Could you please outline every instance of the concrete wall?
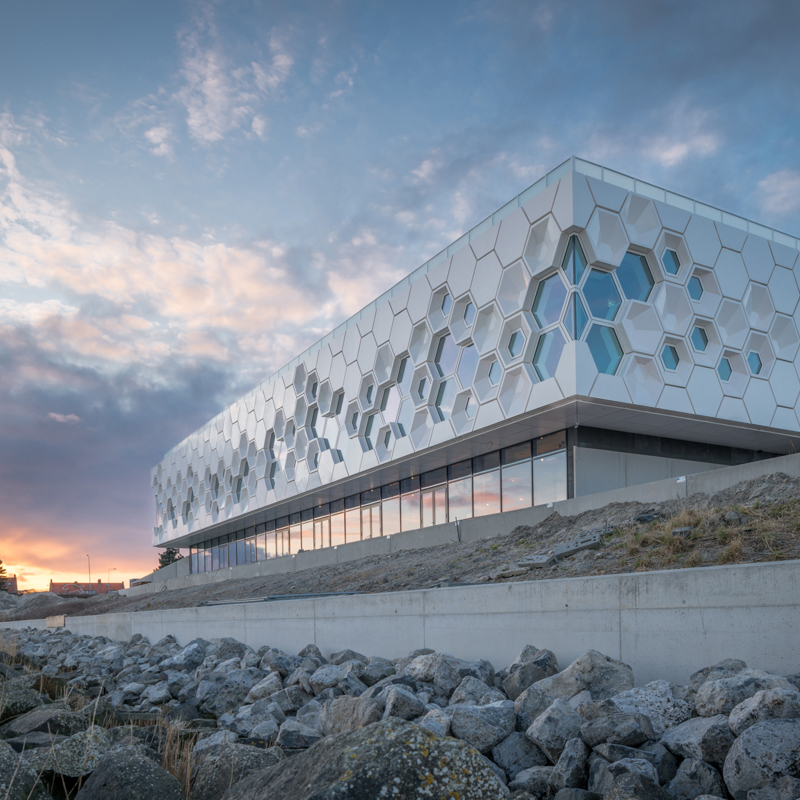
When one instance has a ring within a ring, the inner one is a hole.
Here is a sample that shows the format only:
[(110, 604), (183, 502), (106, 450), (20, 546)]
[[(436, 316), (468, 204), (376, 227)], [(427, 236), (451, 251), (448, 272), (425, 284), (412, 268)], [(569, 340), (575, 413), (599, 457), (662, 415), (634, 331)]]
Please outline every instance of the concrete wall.
[[(701, 462), (681, 462), (688, 465), (709, 470), (692, 474), (687, 471), (679, 476), (580, 496), (548, 506), (538, 506), (459, 522), (460, 531), (451, 523), (348, 544), (206, 573), (189, 575), (189, 558), (180, 561), (178, 575), (160, 570), (149, 577), (152, 583), (122, 591), (124, 595), (133, 596), (230, 580), (289, 573), (308, 568), (333, 565), (374, 555), (383, 555), (409, 549), (437, 546), (459, 541), (469, 542), (509, 533), (519, 525), (537, 525), (554, 512), (564, 516), (573, 516), (614, 503), (637, 502), (652, 504), (674, 499), (681, 499), (697, 492), (716, 492), (734, 485), (738, 482), (779, 472), (800, 478), (800, 453), (721, 469)], [(601, 450), (604, 456), (626, 455)], [(575, 448), (579, 451), (594, 452), (583, 448)]]
[(596, 449), (584, 447), (574, 447), (575, 492), (576, 496), (591, 495), (616, 489), (698, 473), (721, 468), (721, 465), (711, 463)]
[[(781, 562), (399, 592), (66, 618), (66, 627), (75, 633), (125, 640), (137, 632), (154, 641), (170, 633), (183, 645), (197, 637), (210, 638), (232, 636), (256, 648), (268, 644), (294, 654), (313, 641), (325, 654), (348, 647), (370, 655), (399, 656), (424, 646), (465, 658), (487, 658), (498, 668), (506, 667), (527, 643), (554, 650), (562, 667), (591, 647), (632, 665), (638, 686), (658, 678), (685, 684), (693, 671), (724, 658), (742, 658), (751, 666), (783, 674), (800, 673), (800, 561)], [(1, 624), (7, 628), (44, 627), (44, 620)]]

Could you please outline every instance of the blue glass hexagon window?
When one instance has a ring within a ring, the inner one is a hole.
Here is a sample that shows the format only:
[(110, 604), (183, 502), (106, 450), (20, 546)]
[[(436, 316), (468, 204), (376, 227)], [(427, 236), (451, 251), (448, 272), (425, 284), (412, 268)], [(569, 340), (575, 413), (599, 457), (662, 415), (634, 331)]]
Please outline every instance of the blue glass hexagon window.
[(642, 301), (646, 301), (649, 296), (654, 284), (653, 278), (645, 257), (628, 251), (623, 258), (620, 267), (616, 270), (616, 274), (626, 298)]
[(446, 293), (443, 298), (441, 305), (441, 309), (444, 316), (449, 315), (452, 304), (452, 299), (449, 293)]
[(554, 329), (540, 337), (533, 360), (534, 367), (540, 379), (545, 380), (554, 376), (565, 344), (564, 336), (559, 329)]
[(472, 384), (475, 374), (479, 358), (479, 354), (475, 345), (471, 344), (462, 348), (457, 374), (462, 387), (466, 388)]
[(424, 399), (425, 393), (427, 386), (427, 377), (422, 377), (419, 382), (417, 390), (418, 397), (421, 399)]
[(621, 304), (621, 298), (611, 274), (597, 269), (591, 269), (584, 287), (584, 293), (592, 316), (604, 320), (613, 321)]
[(398, 369), (397, 382), (402, 394), (407, 395), (410, 389), (410, 383), (413, 376), (411, 369), (409, 367), (409, 358), (407, 356), (402, 358)]
[(489, 370), (488, 375), (489, 382), (493, 385), (498, 385), (502, 371), (502, 369), (498, 361), (494, 360), (492, 363)]
[(763, 366), (762, 360), (756, 351), (750, 351), (747, 356), (748, 365), (752, 374), (757, 376), (761, 373)]
[(373, 443), (372, 439), (373, 435), (373, 431), (375, 424), (376, 414), (372, 414), (374, 415), (369, 416), (365, 427), (365, 431), (364, 438), (366, 443), (369, 450), (373, 450)]
[(520, 331), (514, 331), (510, 336), (507, 347), (509, 354), (514, 358), (520, 355), (523, 349), (525, 342), (525, 335)]
[(399, 391), (396, 385), (393, 384), (385, 389), (383, 395), (380, 408), (383, 413), (386, 420), (394, 420), (400, 405), (401, 399)]
[(572, 339), (579, 340), (588, 322), (588, 314), (583, 303), (578, 293), (573, 293), (568, 302), (565, 317), (565, 322), (568, 332)]
[(729, 381), (732, 374), (732, 368), (730, 362), (728, 358), (723, 357), (720, 362), (717, 368), (718, 373), (721, 379), (726, 382)]
[(459, 347), (455, 344), (452, 336), (448, 334), (441, 337), (438, 344), (434, 361), (440, 376), (444, 376), (453, 372), (458, 358)]
[(600, 325), (592, 325), (587, 336), (586, 340), (595, 363), (599, 372), (611, 375), (615, 374), (623, 355), (623, 351), (615, 332), (612, 328)]
[(661, 356), (662, 361), (666, 369), (673, 371), (677, 369), (680, 359), (676, 348), (671, 345), (665, 345), (662, 351)]
[(566, 288), (559, 274), (554, 274), (540, 283), (536, 293), (532, 309), (535, 318), (540, 327), (544, 328), (557, 322), (560, 318), (567, 292)]
[(466, 326), (470, 326), (474, 320), (476, 311), (473, 302), (468, 302), (464, 309), (463, 320)]
[(677, 275), (681, 265), (677, 252), (674, 250), (667, 248), (664, 252), (661, 259), (666, 272), (671, 275)]
[(566, 274), (572, 285), (577, 285), (580, 281), (587, 264), (587, 261), (577, 236), (570, 237), (562, 264), (562, 269)]
[(696, 351), (703, 352), (707, 349), (708, 343), (708, 337), (704, 329), (698, 326), (695, 326), (691, 334), (691, 341)]
[(687, 289), (688, 287), (688, 292), (692, 300), (699, 301), (703, 294), (704, 289), (701, 280), (696, 276), (692, 276), (688, 282)]
[(436, 404), (437, 415), (442, 422), (449, 418), (452, 412), (456, 392), (455, 381), (451, 380), (441, 382), (437, 395)]
[(391, 431), (387, 430), (384, 436), (383, 443), (385, 450), (389, 450), (391, 446)]
[(466, 400), (464, 411), (465, 414), (468, 419), (472, 419), (475, 417), (477, 410), (477, 404), (475, 400), (470, 395)]

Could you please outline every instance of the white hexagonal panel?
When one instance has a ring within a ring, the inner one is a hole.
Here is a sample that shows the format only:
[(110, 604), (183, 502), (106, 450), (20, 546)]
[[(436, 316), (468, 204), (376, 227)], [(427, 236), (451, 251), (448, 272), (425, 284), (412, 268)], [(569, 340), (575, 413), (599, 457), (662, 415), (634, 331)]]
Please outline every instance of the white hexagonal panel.
[(612, 268), (619, 266), (629, 246), (629, 241), (620, 217), (621, 216), (597, 207), (593, 213), (586, 228), (587, 239), (590, 253), (589, 257), (592, 262), (602, 264)]
[(693, 314), (693, 309), (686, 291), (683, 286), (666, 282), (659, 285), (653, 297), (653, 304), (658, 314), (665, 331), (676, 335), (683, 336), (687, 333)]
[(655, 208), (653, 201), (635, 194), (630, 194), (622, 210), (621, 217), (629, 239), (632, 244), (648, 249), (654, 248), (657, 239), (661, 231), (661, 223)]
[(529, 236), (524, 255), (530, 273), (534, 276), (551, 268), (556, 262), (556, 255), (559, 242), (561, 236), (561, 232), (553, 217), (548, 215), (531, 226)]

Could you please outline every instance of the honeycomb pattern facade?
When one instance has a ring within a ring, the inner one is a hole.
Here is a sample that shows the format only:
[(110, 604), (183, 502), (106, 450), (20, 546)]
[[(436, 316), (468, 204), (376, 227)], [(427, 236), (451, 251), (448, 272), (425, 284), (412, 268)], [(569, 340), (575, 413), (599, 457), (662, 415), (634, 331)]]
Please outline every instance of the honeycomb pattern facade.
[(573, 169), (541, 187), (489, 225), (462, 238), (424, 272), (419, 272), (276, 378), (267, 380), (172, 450), (152, 472), (157, 518), (153, 544), (160, 545), (325, 486), (571, 398), (581, 397), (793, 432), (800, 432), (800, 373), (795, 362), (799, 344), (798, 250), (760, 232), (749, 232)]

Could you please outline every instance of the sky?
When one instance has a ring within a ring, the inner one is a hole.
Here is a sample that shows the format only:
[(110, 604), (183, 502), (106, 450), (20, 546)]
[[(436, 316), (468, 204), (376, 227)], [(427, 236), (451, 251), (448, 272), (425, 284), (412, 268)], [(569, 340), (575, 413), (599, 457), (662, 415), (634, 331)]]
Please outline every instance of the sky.
[(277, 0), (110, 3), (98, 0), (40, 0), (35, 3), (4, 3), (0, 31), (0, 558), (26, 589), (44, 589), (53, 580), (87, 580), (89, 555), (93, 579), (129, 580), (156, 567), (150, 470), (170, 448), (276, 369), (573, 153), (790, 233), (800, 234), (800, 5), (793, 1), (487, 0), (385, 2)]

